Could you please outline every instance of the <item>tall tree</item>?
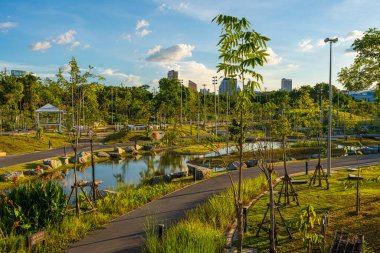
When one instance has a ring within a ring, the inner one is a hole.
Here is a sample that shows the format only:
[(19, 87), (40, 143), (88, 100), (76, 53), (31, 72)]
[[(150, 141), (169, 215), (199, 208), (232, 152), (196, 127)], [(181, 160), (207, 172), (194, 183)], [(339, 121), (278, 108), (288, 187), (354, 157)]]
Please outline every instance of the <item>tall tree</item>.
[(338, 81), (343, 84), (345, 88), (351, 91), (356, 91), (371, 88), (369, 87), (376, 86), (376, 94), (379, 99), (380, 97), (380, 31), (375, 28), (370, 28), (365, 32), (363, 37), (359, 39), (356, 39), (352, 45), (352, 49), (357, 55), (354, 60), (353, 64), (349, 67), (342, 68), (338, 75)]
[(270, 39), (250, 28), (251, 24), (246, 18), (241, 18), (219, 14), (212, 20), (222, 27), (221, 32), (220, 39), (218, 43), (220, 53), (219, 58), (221, 61), (217, 67), (217, 71), (223, 73), (225, 77), (236, 78), (243, 84), (243, 90), (238, 94), (237, 99), (238, 123), (240, 130), (240, 136), (238, 139), (239, 155), (240, 159), (238, 189), (235, 200), (238, 231), (238, 252), (241, 252), (242, 248), (243, 235), (242, 218), (243, 205), (242, 200), (242, 163), (244, 135), (243, 118), (247, 113), (250, 104), (254, 89), (260, 87), (259, 82), (263, 81), (262, 76), (254, 69), (259, 66), (263, 66), (268, 55), (266, 51), (266, 43)]

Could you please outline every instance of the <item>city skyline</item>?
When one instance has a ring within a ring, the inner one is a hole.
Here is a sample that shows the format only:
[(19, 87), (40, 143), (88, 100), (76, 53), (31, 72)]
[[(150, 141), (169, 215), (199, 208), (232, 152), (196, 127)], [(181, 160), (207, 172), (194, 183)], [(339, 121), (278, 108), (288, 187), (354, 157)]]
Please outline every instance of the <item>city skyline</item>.
[(92, 65), (95, 72), (106, 77), (106, 84), (118, 84), (123, 83), (129, 86), (141, 83), (157, 87), (159, 79), (166, 76), (167, 72), (172, 69), (179, 71), (179, 78), (185, 81), (190, 80), (200, 85), (207, 84), (207, 88), (212, 90), (212, 76), (221, 75), (216, 73), (216, 66), (218, 62), (218, 49), (216, 45), (219, 38), (220, 28), (210, 20), (219, 13), (246, 17), (251, 22), (253, 29), (272, 39), (268, 44), (268, 64), (257, 70), (265, 77), (262, 89), (275, 90), (280, 89), (281, 79), (285, 76), (292, 78), (294, 88), (304, 85), (313, 85), (319, 82), (328, 82), (328, 48), (323, 42), (323, 38), (336, 36), (340, 39), (333, 49), (333, 84), (339, 88), (343, 87), (336, 80), (336, 76), (340, 69), (352, 63), (354, 56), (349, 46), (369, 28), (379, 26), (380, 22), (377, 18), (376, 10), (380, 9), (380, 3), (376, 1), (322, 1), (310, 3), (289, 0), (280, 2), (239, 1), (233, 5), (228, 1), (213, 2), (195, 0), (186, 2), (170, 1), (133, 1), (126, 3), (115, 1), (100, 3), (67, 1), (63, 3), (46, 1), (33, 1), (3, 2), (0, 12), (0, 68), (31, 71), (43, 78), (54, 76), (60, 66), (67, 71), (67, 64), (74, 55), (82, 69), (86, 69), (88, 65)]

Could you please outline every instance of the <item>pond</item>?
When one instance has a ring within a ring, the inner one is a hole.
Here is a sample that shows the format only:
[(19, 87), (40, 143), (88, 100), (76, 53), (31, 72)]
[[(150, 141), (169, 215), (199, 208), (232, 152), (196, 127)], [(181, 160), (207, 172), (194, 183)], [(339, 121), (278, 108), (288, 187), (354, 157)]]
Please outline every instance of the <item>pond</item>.
[[(111, 189), (117, 191), (118, 185), (122, 184), (133, 185), (141, 183), (145, 179), (150, 178), (155, 175), (160, 175), (183, 171), (187, 171), (187, 162), (193, 159), (201, 157), (209, 157), (217, 155), (214, 153), (203, 155), (183, 155), (173, 154), (168, 151), (163, 151), (155, 154), (147, 154), (139, 155), (133, 158), (128, 158), (120, 160), (110, 160), (105, 162), (97, 163), (95, 166), (95, 172), (96, 180), (101, 180), (104, 182), (98, 187), (101, 189)], [(71, 187), (74, 183), (74, 175), (73, 170), (66, 170), (66, 176), (62, 181), (62, 185), (66, 192), (70, 192)], [(91, 166), (89, 166), (77, 171), (78, 180), (92, 181), (92, 170)], [(258, 143), (248, 143), (244, 145), (244, 151), (257, 150)], [(236, 147), (230, 145), (228, 149), (228, 153), (236, 152)], [(220, 155), (227, 154), (227, 148), (225, 147), (219, 150)], [(279, 143), (273, 142), (273, 147), (276, 148), (280, 147)]]

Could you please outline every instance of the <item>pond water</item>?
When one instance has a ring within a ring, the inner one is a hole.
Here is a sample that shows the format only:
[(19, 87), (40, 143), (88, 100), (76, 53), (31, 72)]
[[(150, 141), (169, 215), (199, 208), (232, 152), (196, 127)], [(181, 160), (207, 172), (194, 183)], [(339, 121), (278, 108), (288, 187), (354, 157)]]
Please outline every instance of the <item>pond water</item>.
[[(134, 158), (128, 158), (120, 160), (114, 160), (98, 163), (95, 166), (95, 172), (96, 180), (101, 180), (104, 182), (98, 187), (101, 189), (111, 189), (117, 191), (118, 185), (122, 184), (133, 185), (141, 183), (145, 179), (150, 178), (155, 175), (160, 175), (183, 171), (187, 171), (187, 167), (186, 163), (191, 160), (200, 157), (211, 157), (218, 154), (213, 153), (202, 155), (183, 155), (173, 154), (167, 151), (163, 151), (155, 154), (149, 154), (139, 155)], [(77, 171), (78, 180), (92, 181), (92, 170), (91, 165), (87, 167), (84, 167)], [(70, 192), (71, 187), (74, 183), (74, 175), (73, 170), (67, 170), (65, 178), (61, 182), (66, 192)], [(244, 151), (256, 150), (258, 146), (258, 143), (247, 143), (244, 147)], [(228, 149), (228, 153), (236, 152), (236, 147), (230, 145)], [(219, 150), (220, 155), (227, 154), (227, 148), (225, 147)], [(273, 148), (277, 148), (281, 145), (276, 142), (273, 142)]]

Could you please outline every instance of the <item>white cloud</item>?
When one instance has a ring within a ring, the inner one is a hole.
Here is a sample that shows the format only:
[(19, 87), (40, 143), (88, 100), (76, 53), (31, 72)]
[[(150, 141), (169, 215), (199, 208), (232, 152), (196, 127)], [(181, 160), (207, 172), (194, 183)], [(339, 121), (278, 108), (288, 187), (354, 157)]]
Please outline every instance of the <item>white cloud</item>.
[(299, 65), (295, 64), (287, 64), (287, 66), (286, 66), (288, 71), (294, 70), (299, 68)]
[(89, 44), (85, 44), (83, 47), (83, 49), (87, 49), (91, 47), (91, 45)]
[(74, 49), (74, 48), (79, 46), (82, 44), (80, 42), (76, 41), (72, 43), (70, 47), (70, 50)]
[(154, 54), (160, 51), (161, 50), (161, 46), (160, 45), (156, 45), (156, 46), (148, 50), (147, 54), (150, 55)]
[(267, 64), (270, 65), (275, 65), (279, 64), (282, 60), (282, 58), (277, 55), (273, 50), (272, 48), (268, 47), (267, 48), (267, 54), (268, 52), (269, 56), (267, 56)]
[(138, 21), (136, 26), (136, 30), (138, 30), (145, 27), (147, 27), (151, 24), (147, 21), (145, 20), (142, 20)]
[(145, 37), (146, 36), (152, 32), (151, 30), (144, 29), (138, 32), (136, 32), (137, 35), (141, 37)]
[(130, 43), (132, 40), (132, 35), (131, 34), (123, 33), (121, 36), (122, 39), (125, 40), (129, 41)]
[(321, 48), (319, 47), (323, 47), (327, 44), (324, 42), (324, 39), (318, 39), (315, 45), (316, 47)]
[(312, 41), (310, 40), (304, 40), (300, 42), (299, 41), (298, 45), (303, 52), (308, 52), (312, 51), (312, 50), (314, 47), (314, 45), (312, 45)]
[(135, 85), (141, 84), (140, 78), (139, 76), (126, 74), (119, 72), (116, 70), (109, 68), (104, 69), (100, 68), (99, 69), (101, 70), (101, 74), (104, 75), (110, 76), (115, 78), (120, 79), (127, 83), (129, 83)]
[(152, 54), (146, 58), (147, 61), (156, 62), (172, 62), (180, 60), (187, 57), (191, 57), (192, 55), (192, 51), (194, 48), (194, 46), (186, 44), (179, 44), (163, 49), (161, 49)]
[(12, 28), (17, 26), (17, 23), (13, 22), (2, 22), (4, 23), (0, 23), (0, 29)]
[(38, 42), (34, 44), (33, 43), (30, 47), (32, 51), (39, 51), (44, 52), (52, 46), (50, 42), (48, 41), (44, 41), (42, 42)]
[(350, 32), (343, 36), (339, 36), (338, 39), (338, 41), (343, 42), (353, 42), (354, 40), (362, 38), (364, 36), (364, 32), (358, 30), (354, 30)]
[(68, 32), (61, 34), (57, 37), (56, 42), (58, 44), (70, 44), (74, 43), (75, 39), (74, 35), (76, 34), (76, 31), (71, 29)]

